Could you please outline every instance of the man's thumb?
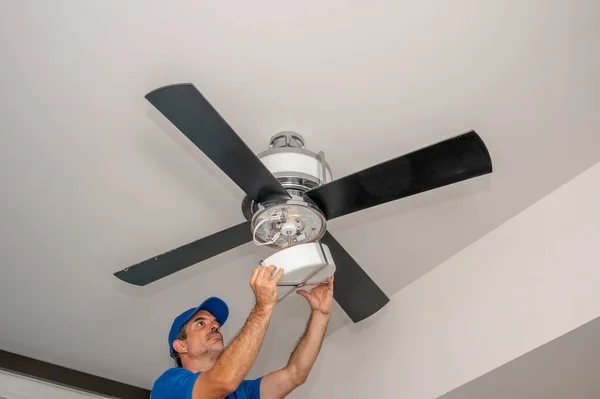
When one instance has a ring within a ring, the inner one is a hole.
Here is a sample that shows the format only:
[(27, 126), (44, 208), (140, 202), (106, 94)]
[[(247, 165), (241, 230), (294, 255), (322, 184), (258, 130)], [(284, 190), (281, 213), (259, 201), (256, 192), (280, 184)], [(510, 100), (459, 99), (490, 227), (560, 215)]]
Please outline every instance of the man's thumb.
[(297, 293), (309, 300), (308, 296), (308, 292), (305, 290), (302, 289), (297, 291)]

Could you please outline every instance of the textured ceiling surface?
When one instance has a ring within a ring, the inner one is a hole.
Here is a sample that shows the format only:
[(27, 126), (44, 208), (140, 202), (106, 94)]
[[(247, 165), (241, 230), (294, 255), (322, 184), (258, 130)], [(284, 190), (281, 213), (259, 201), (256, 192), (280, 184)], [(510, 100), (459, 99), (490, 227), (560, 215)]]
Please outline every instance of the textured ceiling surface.
[[(117, 1), (0, 1), (0, 118), (2, 137), (0, 149), (0, 227), (0, 348), (147, 388), (170, 363), (165, 336), (174, 316), (210, 295), (219, 295), (230, 303), (232, 315), (223, 332), (230, 340), (241, 327), (254, 301), (247, 281), (253, 266), (270, 251), (249, 243), (143, 288), (126, 285), (111, 275), (114, 271), (243, 221), (240, 206), (243, 193), (144, 99), (145, 93), (159, 86), (179, 82), (193, 82), (256, 153), (266, 149), (270, 135), (286, 129), (303, 134), (308, 149), (324, 152), (336, 178), (474, 128), (488, 145), (494, 164), (494, 174), (412, 197), (331, 221), (328, 228), (382, 288), (390, 296), (600, 159), (600, 97), (597, 1), (562, 2), (536, 0), (493, 2), (471, 0), (374, 2), (324, 0), (299, 2)], [(300, 296), (291, 296), (278, 306), (251, 376), (284, 364), (305, 325), (309, 307)], [(328, 333), (351, 321), (337, 306)]]

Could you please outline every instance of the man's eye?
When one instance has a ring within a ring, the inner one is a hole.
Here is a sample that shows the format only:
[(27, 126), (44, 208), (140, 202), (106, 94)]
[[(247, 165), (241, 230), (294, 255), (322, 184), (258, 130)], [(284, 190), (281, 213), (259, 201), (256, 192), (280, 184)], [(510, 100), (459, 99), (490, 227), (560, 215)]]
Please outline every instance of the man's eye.
[(198, 325), (203, 326), (204, 324), (204, 322), (203, 321), (199, 321), (198, 324)]

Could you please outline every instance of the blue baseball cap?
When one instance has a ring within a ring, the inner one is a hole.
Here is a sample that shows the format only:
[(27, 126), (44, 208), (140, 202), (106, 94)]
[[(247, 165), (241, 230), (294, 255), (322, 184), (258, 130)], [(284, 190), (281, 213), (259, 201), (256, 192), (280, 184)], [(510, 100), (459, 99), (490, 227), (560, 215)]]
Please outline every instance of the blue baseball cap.
[(177, 316), (173, 322), (169, 334), (169, 348), (170, 356), (174, 357), (173, 343), (182, 327), (192, 318), (194, 314), (200, 310), (205, 310), (209, 312), (214, 316), (221, 326), (226, 322), (229, 314), (229, 310), (227, 304), (222, 299), (213, 296), (208, 298), (197, 307), (189, 309)]

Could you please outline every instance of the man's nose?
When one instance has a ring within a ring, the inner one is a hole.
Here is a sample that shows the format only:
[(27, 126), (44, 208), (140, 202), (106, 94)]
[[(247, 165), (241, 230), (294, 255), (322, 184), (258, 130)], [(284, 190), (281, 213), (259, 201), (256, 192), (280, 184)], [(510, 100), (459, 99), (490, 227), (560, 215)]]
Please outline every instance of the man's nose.
[(219, 326), (215, 324), (214, 323), (211, 327), (211, 331), (213, 331), (218, 332), (219, 330)]

